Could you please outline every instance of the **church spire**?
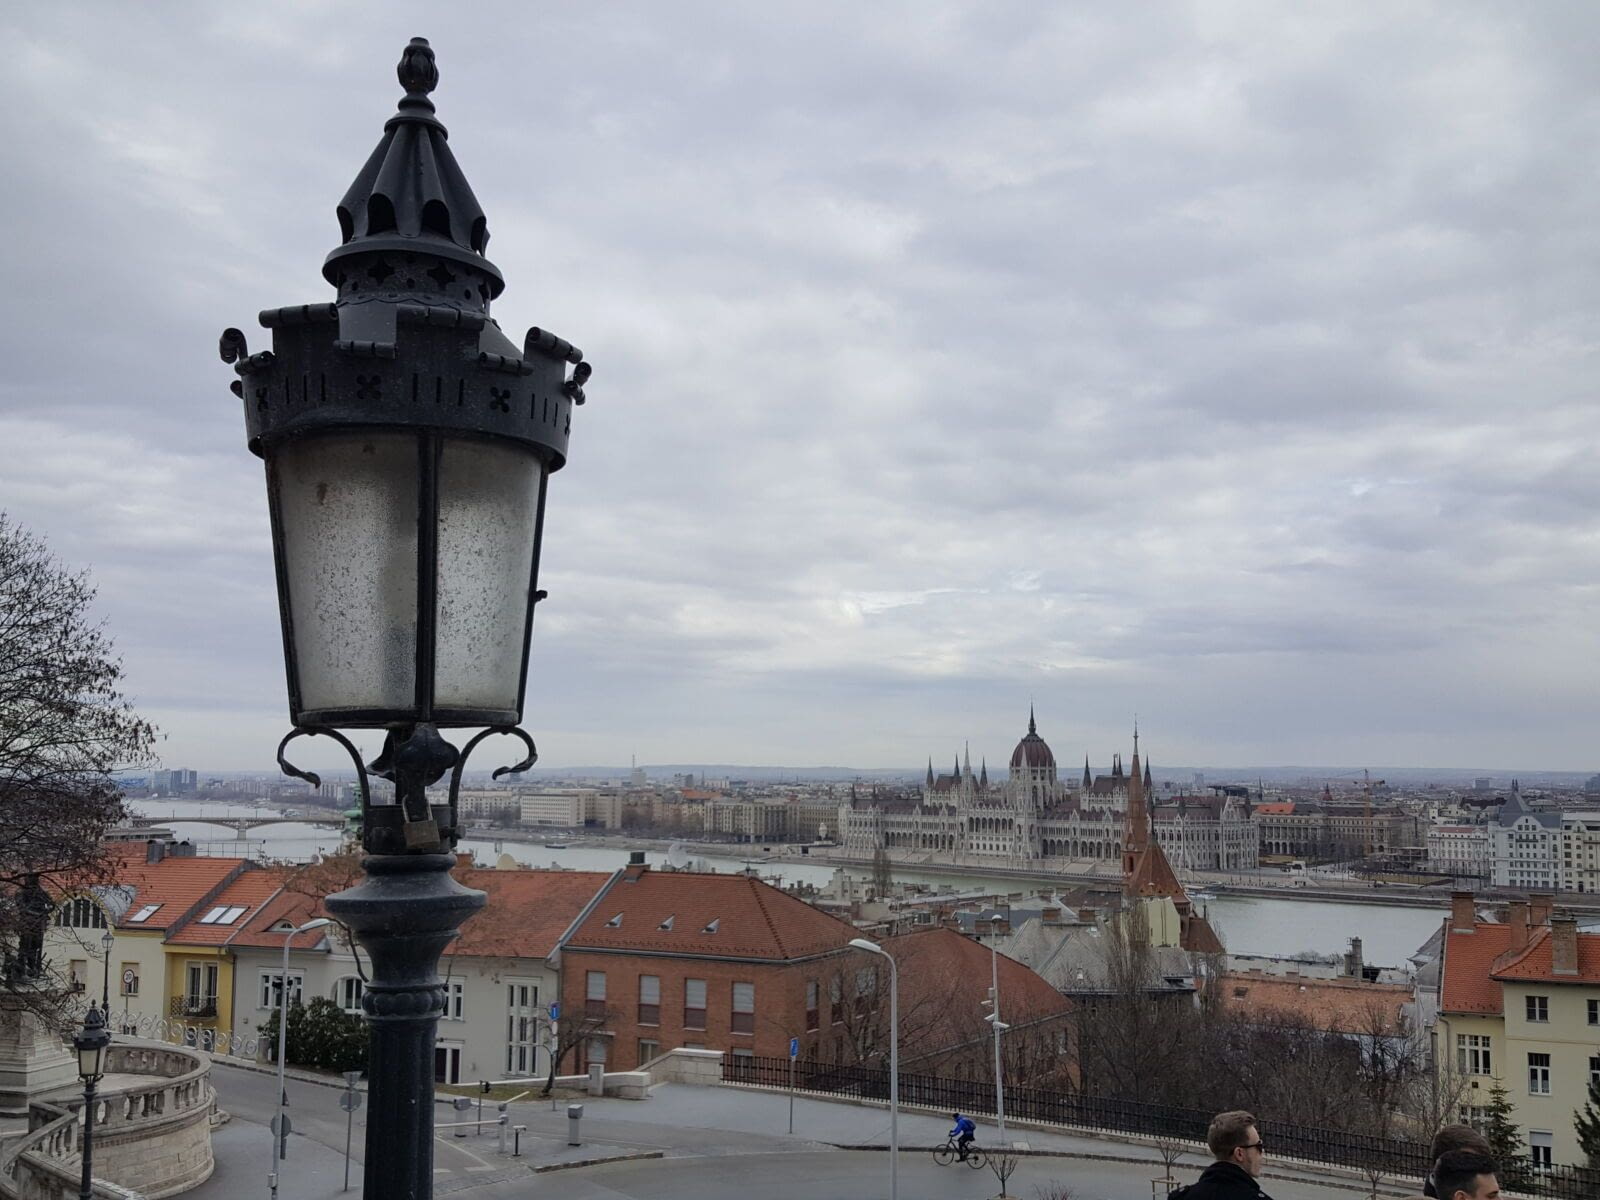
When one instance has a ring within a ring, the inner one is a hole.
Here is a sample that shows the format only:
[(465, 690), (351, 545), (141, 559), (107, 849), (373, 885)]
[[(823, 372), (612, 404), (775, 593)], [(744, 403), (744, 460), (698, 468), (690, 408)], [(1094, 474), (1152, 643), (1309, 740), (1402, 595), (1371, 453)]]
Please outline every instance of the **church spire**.
[(934, 774), (930, 754), (928, 762), (926, 777), (926, 786), (932, 788), (934, 784)]
[(1037, 734), (1034, 709), (1034, 705), (1030, 702), (1030, 711), (1028, 732), (1031, 736)]
[(1082, 784), (1083, 787), (1086, 791), (1092, 787), (1092, 778), (1088, 756), (1086, 755), (1085, 759)]
[(964, 751), (963, 772), (964, 776), (971, 777), (970, 764), (970, 742), (964, 742)]
[(981, 761), (981, 770), (979, 780), (980, 789), (987, 791), (989, 786), (987, 777), (986, 762), (986, 755)]
[(1147, 796), (1153, 793), (1152, 777), (1148, 758), (1144, 764), (1144, 771), (1142, 783), (1144, 790)]

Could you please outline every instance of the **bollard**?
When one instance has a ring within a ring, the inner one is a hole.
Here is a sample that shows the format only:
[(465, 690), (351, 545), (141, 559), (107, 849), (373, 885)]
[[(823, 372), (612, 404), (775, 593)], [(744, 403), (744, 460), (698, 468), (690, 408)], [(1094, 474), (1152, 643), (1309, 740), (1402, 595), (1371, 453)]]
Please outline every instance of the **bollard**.
[(527, 1130), (527, 1125), (517, 1125), (513, 1127), (513, 1157), (520, 1157), (520, 1136)]
[(503, 1156), (506, 1151), (506, 1133), (508, 1122), (508, 1118), (505, 1104), (501, 1104), (499, 1113), (496, 1123), (498, 1127), (499, 1137), (498, 1153)]
[[(472, 1106), (471, 1098), (457, 1096), (453, 1102), (453, 1107), (458, 1115), (468, 1112)], [(467, 1137), (464, 1123), (458, 1122), (455, 1131), (455, 1136), (459, 1138)]]
[(567, 1111), (569, 1120), (568, 1141), (569, 1146), (581, 1146), (580, 1133), (580, 1123), (585, 1107), (581, 1104), (568, 1104)]

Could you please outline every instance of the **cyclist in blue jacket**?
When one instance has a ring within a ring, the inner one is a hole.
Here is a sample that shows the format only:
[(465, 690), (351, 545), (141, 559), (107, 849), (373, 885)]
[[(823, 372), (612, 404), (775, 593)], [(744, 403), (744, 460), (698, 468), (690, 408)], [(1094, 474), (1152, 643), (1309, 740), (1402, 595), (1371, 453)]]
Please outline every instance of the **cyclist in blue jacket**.
[(975, 1134), (975, 1123), (969, 1118), (965, 1117), (958, 1113), (953, 1113), (953, 1118), (955, 1125), (948, 1136), (956, 1140), (959, 1160), (964, 1162), (967, 1158), (969, 1145), (973, 1141)]

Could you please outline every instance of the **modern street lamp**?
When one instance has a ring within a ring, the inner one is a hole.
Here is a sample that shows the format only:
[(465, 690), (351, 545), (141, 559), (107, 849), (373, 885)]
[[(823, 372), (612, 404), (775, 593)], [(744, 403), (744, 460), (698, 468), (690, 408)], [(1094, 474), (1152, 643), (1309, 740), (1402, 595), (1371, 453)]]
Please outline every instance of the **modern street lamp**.
[(286, 1156), (287, 1132), (284, 1128), (286, 1101), (286, 1052), (289, 997), (289, 956), (292, 939), (297, 935), (330, 925), (332, 921), (327, 918), (318, 918), (284, 932), (282, 962), (279, 985), (277, 1065), (277, 1115), (273, 1125), (273, 1149), (272, 1166), (269, 1176), (270, 1196), (275, 1200), (278, 1193), (278, 1165)]
[(1001, 1035), (1011, 1027), (1000, 1019), (1000, 995), (998, 985), (997, 948), (991, 927), (991, 959), (992, 981), (989, 1000), (985, 1003), (992, 1009), (984, 1018), (993, 1028), (997, 1125), (999, 1142), (1003, 1148), (1006, 1144), (1004, 1101), (1003, 1064), (1001, 1048)]
[(91, 1200), (92, 1178), (92, 1147), (95, 1112), (96, 1083), (104, 1076), (107, 1049), (111, 1040), (104, 1011), (91, 1004), (81, 1029), (72, 1039), (78, 1060), (78, 1073), (84, 1084), (83, 1132), (81, 1177), (79, 1194), (80, 1200)]
[(868, 940), (859, 938), (850, 940), (849, 946), (881, 956), (888, 961), (890, 969), (890, 1179), (891, 1188), (890, 1200), (898, 1200), (898, 1075), (898, 999), (897, 966), (893, 957), (879, 945)]
[[(249, 447), (265, 464), (292, 727), (277, 749), (281, 769), (318, 787), (321, 779), (283, 757), (291, 739), (327, 735), (351, 754), (360, 786), (365, 882), (324, 902), (371, 956), (372, 976), (362, 1000), (371, 1035), (365, 1195), (373, 1200), (428, 1200), (433, 1180), (433, 1048), (443, 1001), (438, 956), (486, 897), (453, 881), (460, 781), (470, 751), (493, 732), (518, 737), (528, 753), (494, 777), (526, 769), (538, 759), (532, 739), (519, 726), (524, 706), (548, 478), (565, 463), (573, 407), (582, 403), (591, 368), (572, 344), (536, 326), (516, 346), (489, 316), (505, 280), (485, 255), (488, 225), (428, 99), (439, 78), (427, 41), (416, 37), (404, 51), (397, 71), (406, 95), (337, 210), (342, 240), (322, 264), (335, 301), (267, 310), (259, 319), (273, 333), (272, 349), (251, 354), (239, 329), (224, 330), (219, 351), (240, 376), (230, 387), (243, 402)], [(385, 747), (369, 767), (340, 728), (385, 730)], [(395, 784), (392, 803), (374, 803), (368, 771)], [(439, 735), (442, 727), (478, 729), (460, 751)], [(449, 772), (448, 803), (433, 805), (426, 790)]]

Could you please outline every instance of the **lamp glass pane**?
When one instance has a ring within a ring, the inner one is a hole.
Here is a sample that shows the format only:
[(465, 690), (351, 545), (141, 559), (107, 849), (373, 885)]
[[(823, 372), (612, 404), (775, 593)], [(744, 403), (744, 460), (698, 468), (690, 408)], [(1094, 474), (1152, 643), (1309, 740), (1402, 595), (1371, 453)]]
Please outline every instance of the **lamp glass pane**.
[(287, 443), (275, 453), (274, 469), (302, 711), (333, 709), (414, 710), (417, 577), (418, 442), (405, 433), (358, 433), (306, 438)]
[(523, 662), (542, 462), (523, 448), (496, 443), (451, 439), (443, 445), (439, 470), (438, 563), (435, 704), (441, 708), (516, 709)]

